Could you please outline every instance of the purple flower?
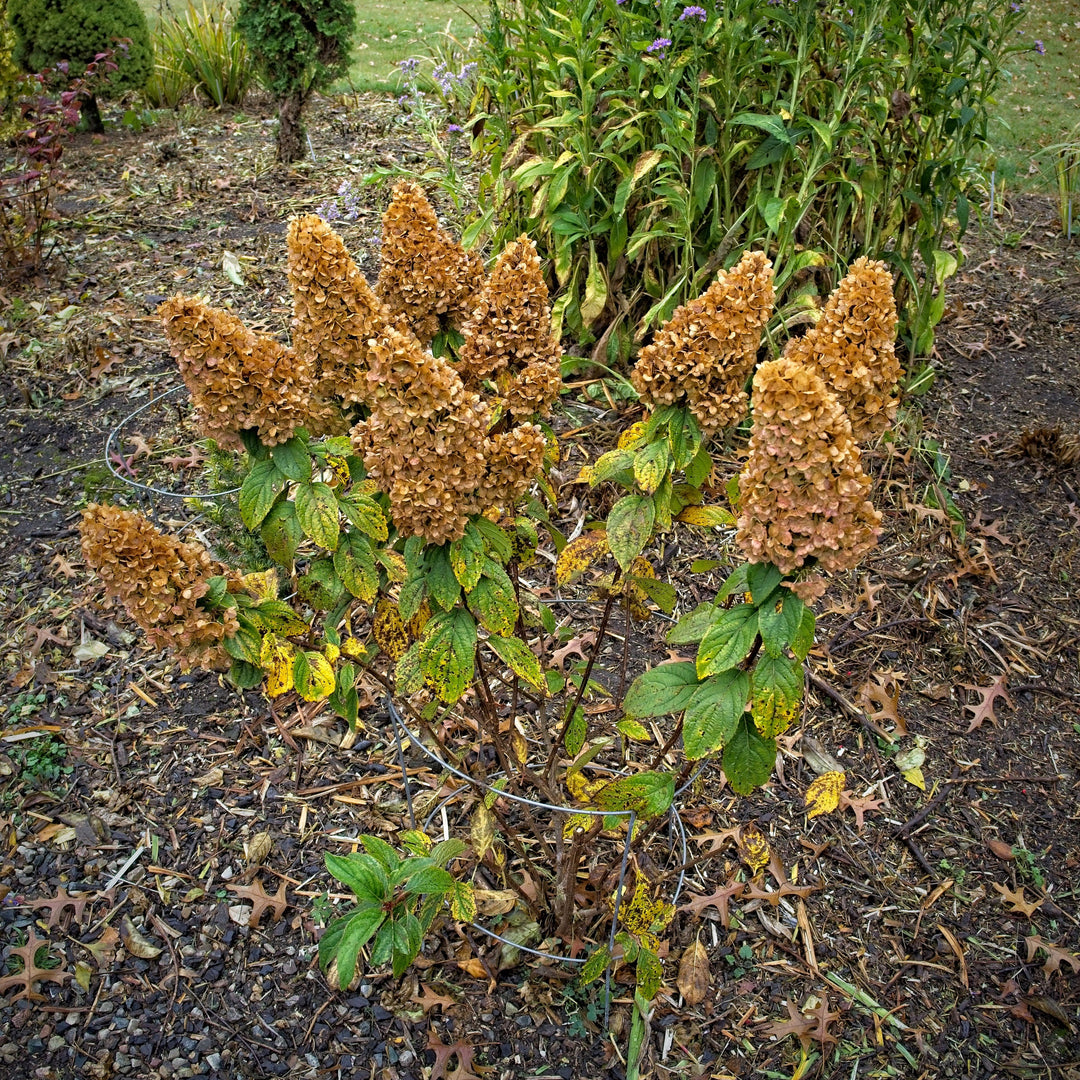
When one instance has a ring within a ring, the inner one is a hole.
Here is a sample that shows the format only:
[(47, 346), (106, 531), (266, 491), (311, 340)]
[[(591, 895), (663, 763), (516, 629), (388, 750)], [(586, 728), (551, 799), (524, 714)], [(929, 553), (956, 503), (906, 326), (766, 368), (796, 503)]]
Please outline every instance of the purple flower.
[(398, 65), (401, 72), (407, 76), (414, 74), (418, 66), (418, 60), (414, 58), (401, 60)]
[(622, 5), (626, 3), (628, 1), (626, 0), (616, 0), (616, 4), (618, 5)]
[(1043, 41), (1036, 39), (1034, 43), (1034, 47), (1036, 52), (1040, 55), (1045, 55), (1046, 51)]
[(704, 8), (696, 5), (692, 5), (684, 8), (679, 18), (680, 22), (690, 19), (697, 19), (703, 22), (707, 20), (707, 14)]
[(447, 127), (446, 129), (448, 133), (460, 133), (464, 130), (460, 125), (451, 123)]
[(645, 52), (649, 54), (657, 54), (662, 60), (666, 55), (666, 48), (672, 45), (672, 41), (668, 38), (661, 37), (656, 39), (646, 48)]
[(1021, 8), (1020, 4), (1016, 2), (1012, 2), (1010, 5), (1010, 10), (1015, 13), (1020, 12)]

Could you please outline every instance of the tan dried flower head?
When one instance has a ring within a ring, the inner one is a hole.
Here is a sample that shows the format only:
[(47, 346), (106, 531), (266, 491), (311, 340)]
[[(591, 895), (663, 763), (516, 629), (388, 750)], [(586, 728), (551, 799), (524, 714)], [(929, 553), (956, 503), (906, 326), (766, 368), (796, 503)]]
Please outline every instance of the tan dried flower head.
[(404, 315), (413, 332), (423, 345), (430, 343), (439, 329), (440, 317), (445, 316), (452, 324), (459, 325), (467, 318), (484, 279), (483, 264), (477, 252), (467, 252), (439, 226), (435, 212), (419, 186), (412, 181), (402, 180), (393, 187), (392, 200), (383, 218), (382, 261), (376, 292), (394, 315)]
[(161, 532), (141, 514), (106, 505), (92, 504), (84, 511), (80, 525), (83, 555), (87, 565), (99, 575), (108, 594), (119, 599), (154, 647), (172, 651), (185, 669), (196, 666), (217, 670), (227, 669), (232, 661), (221, 644), (225, 637), (236, 633), (238, 626), (234, 615), (227, 611), (220, 622), (196, 603), (208, 592), (207, 578), (229, 574), (228, 569), (214, 561), (200, 545), (185, 543)]
[(294, 308), (293, 347), (299, 359), (312, 373), (314, 395), (323, 400), (339, 396), (346, 403), (366, 402), (369, 341), (382, 337), (392, 324), (402, 333), (409, 334), (403, 320), (395, 320), (386, 305), (376, 297), (338, 235), (318, 215), (307, 215), (290, 220), (287, 236), (289, 285), (292, 291)]
[(897, 318), (892, 279), (885, 263), (862, 257), (853, 263), (847, 275), (830, 296), (819, 320), (803, 337), (790, 339), (783, 354), (798, 362), (815, 366), (848, 415), (855, 440), (861, 443), (889, 429), (896, 416), (899, 401), (894, 391), (902, 373), (894, 348), (897, 328)]
[(677, 309), (670, 320), (657, 332), (651, 344), (642, 349), (630, 379), (645, 405), (652, 407), (686, 403), (707, 437), (740, 421), (746, 414), (748, 404), (744, 386), (754, 366), (762, 332), (775, 306), (772, 264), (762, 252), (747, 252), (730, 271), (721, 271), (714, 283), (698, 298)]
[(287, 441), (310, 416), (310, 369), (296, 354), (267, 335), (252, 333), (233, 314), (207, 306), (200, 298), (177, 295), (158, 307), (172, 351), (196, 409), (202, 433), (228, 447), (241, 448), (238, 432), (248, 428), (257, 428), (260, 440), (270, 446)]
[(548, 291), (534, 243), (524, 235), (508, 245), (500, 255), (488, 280), (477, 299), (471, 316), (461, 329), (464, 340), (457, 369), (470, 386), (494, 376), (505, 409), (516, 417), (546, 416), (561, 388), (561, 348), (557, 339), (552, 335)]
[(506, 431), (488, 437), (485, 448), (485, 471), (472, 497), (472, 512), (484, 512), (493, 507), (512, 508), (516, 500), (525, 493), (530, 484), (542, 471), (546, 446), (544, 435), (540, 428), (530, 423), (523, 423)]
[(748, 459), (740, 476), (740, 507), (737, 540), (750, 562), (772, 562), (786, 575), (814, 558), (825, 571), (853, 568), (877, 542), (881, 517), (869, 500), (871, 483), (861, 467), (859, 450), (842, 406), (813, 369), (784, 356), (760, 366), (753, 380), (753, 423)]

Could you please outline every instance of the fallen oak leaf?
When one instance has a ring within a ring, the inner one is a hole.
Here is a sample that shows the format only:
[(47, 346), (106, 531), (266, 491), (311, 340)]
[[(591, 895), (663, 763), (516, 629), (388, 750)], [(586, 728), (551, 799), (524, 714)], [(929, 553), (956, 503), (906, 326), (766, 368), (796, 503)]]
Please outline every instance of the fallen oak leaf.
[(780, 1041), (791, 1035), (796, 1035), (802, 1045), (804, 1050), (808, 1050), (811, 1042), (811, 1033), (815, 1027), (814, 1021), (803, 1015), (791, 1001), (785, 1001), (784, 1004), (788, 1011), (789, 1017), (788, 1021), (773, 1020), (766, 1029), (765, 1034)]
[(731, 900), (743, 896), (746, 888), (745, 883), (734, 881), (718, 888), (714, 893), (707, 896), (692, 896), (689, 902), (679, 907), (677, 911), (699, 915), (709, 906), (715, 907), (719, 913), (721, 925), (726, 929), (729, 925), (729, 904)]
[(1047, 958), (1042, 967), (1044, 974), (1048, 977), (1052, 974), (1059, 971), (1063, 962), (1069, 965), (1072, 969), (1074, 974), (1080, 973), (1080, 957), (1075, 955), (1060, 947), (1046, 942), (1038, 935), (1031, 935), (1024, 938), (1027, 948), (1026, 962), (1030, 963), (1038, 950), (1042, 948), (1047, 954)]
[(967, 734), (976, 730), (988, 719), (997, 726), (998, 721), (995, 712), (997, 701), (1002, 700), (1011, 708), (1015, 707), (1008, 694), (1005, 674), (1003, 674), (987, 687), (970, 684), (961, 684), (963, 689), (970, 690), (980, 695), (979, 701), (975, 704), (964, 704), (964, 711), (972, 714)]
[(247, 922), (250, 929), (258, 928), (263, 914), (270, 909), (273, 923), (279, 921), (288, 906), (286, 895), (286, 883), (281, 880), (277, 892), (272, 896), (267, 893), (262, 880), (258, 878), (252, 885), (226, 884), (226, 888), (243, 900), (251, 902), (252, 910)]
[(23, 967), (21, 971), (0, 979), (0, 994), (13, 987), (21, 987), (20, 991), (9, 1001), (14, 1001), (24, 997), (29, 1001), (47, 1001), (46, 995), (35, 992), (33, 988), (34, 983), (47, 982), (62, 983), (65, 979), (72, 978), (73, 974), (60, 967), (52, 968), (38, 967), (35, 958), (40, 949), (50, 944), (48, 938), (38, 938), (34, 927), (29, 928), (27, 943), (23, 946), (9, 950), (9, 957), (17, 957), (23, 960)]
[(418, 996), (414, 994), (412, 1001), (420, 1005), (425, 1014), (435, 1007), (439, 1007), (444, 1011), (458, 1003), (454, 998), (437, 993), (427, 984), (420, 982), (422, 993)]
[(828, 997), (823, 996), (815, 1010), (811, 1010), (810, 1015), (815, 1018), (816, 1023), (809, 1036), (823, 1047), (827, 1044), (837, 1044), (839, 1040), (828, 1031), (829, 1025), (840, 1017), (840, 1012), (832, 1013), (828, 1011)]
[[(443, 1043), (433, 1031), (429, 1036), (427, 1048), (436, 1055), (428, 1080), (482, 1080), (481, 1074), (490, 1070), (474, 1065), (475, 1048), (462, 1040), (448, 1045)], [(448, 1072), (447, 1067), (450, 1059), (456, 1057), (458, 1064)]]
[(857, 828), (861, 834), (864, 826), (864, 817), (867, 812), (875, 810), (884, 805), (885, 800), (866, 797), (855, 797), (853, 791), (845, 790), (840, 797), (840, 805), (843, 810), (849, 808), (855, 813)]
[(1002, 896), (1002, 903), (1008, 906), (1011, 912), (1022, 914), (1030, 919), (1032, 915), (1045, 901), (1043, 897), (1033, 902), (1027, 902), (1022, 884), (1017, 890), (1012, 890), (995, 882), (991, 886)]

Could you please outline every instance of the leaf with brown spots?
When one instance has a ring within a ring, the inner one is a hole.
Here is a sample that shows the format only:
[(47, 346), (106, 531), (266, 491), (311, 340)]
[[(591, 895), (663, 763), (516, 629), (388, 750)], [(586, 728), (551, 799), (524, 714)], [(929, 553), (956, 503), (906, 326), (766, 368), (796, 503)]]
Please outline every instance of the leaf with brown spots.
[(980, 697), (976, 704), (965, 704), (964, 710), (972, 714), (967, 734), (975, 731), (988, 719), (997, 726), (995, 711), (997, 703), (1001, 699), (1012, 708), (1013, 703), (1007, 692), (1006, 675), (1002, 674), (992, 683), (986, 687), (970, 684), (962, 684), (962, 688), (976, 692)]

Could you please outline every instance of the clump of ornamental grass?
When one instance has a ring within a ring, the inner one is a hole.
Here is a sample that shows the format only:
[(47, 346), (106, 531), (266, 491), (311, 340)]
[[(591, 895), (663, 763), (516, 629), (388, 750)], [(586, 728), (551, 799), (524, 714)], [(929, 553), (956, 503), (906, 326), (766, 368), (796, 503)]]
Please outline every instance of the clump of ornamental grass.
[(445, 322), (457, 327), (467, 319), (484, 281), (483, 263), (476, 252), (468, 252), (439, 226), (435, 212), (419, 186), (412, 181), (401, 180), (393, 188), (392, 199), (383, 217), (381, 266), (376, 292), (394, 315), (403, 315), (415, 336), (426, 346), (432, 341)]
[(239, 625), (230, 609), (217, 618), (198, 603), (211, 590), (207, 579), (231, 573), (198, 545), (186, 543), (163, 533), (139, 513), (93, 503), (84, 511), (80, 525), (83, 558), (102, 580), (108, 595), (119, 599), (132, 619), (140, 626), (152, 646), (174, 652), (185, 670), (195, 666), (225, 671), (233, 661), (222, 646), (223, 639), (236, 633)]
[[(751, 563), (773, 562), (786, 576), (803, 567), (816, 566), (829, 572), (853, 568), (877, 542), (881, 517), (869, 500), (871, 482), (862, 469), (859, 450), (843, 407), (814, 369), (784, 356), (761, 365), (753, 380), (753, 422), (748, 459), (741, 473), (737, 541)], [(806, 599), (823, 591), (822, 582), (811, 582), (799, 593)]]
[(852, 264), (848, 273), (829, 297), (819, 320), (803, 337), (790, 339), (783, 354), (794, 361), (815, 367), (847, 413), (855, 440), (861, 444), (887, 430), (895, 419), (899, 401), (895, 391), (902, 371), (893, 346), (897, 331), (897, 316), (892, 279), (885, 263), (861, 257)]
[(516, 418), (547, 415), (561, 388), (561, 347), (551, 331), (549, 296), (534, 243), (524, 235), (504, 248), (476, 301), (470, 318), (461, 329), (463, 339), (457, 368), (468, 385), (494, 378), (503, 407)]
[(749, 406), (744, 386), (755, 364), (762, 332), (773, 311), (775, 299), (772, 265), (762, 252), (749, 252), (729, 271), (722, 271), (715, 282), (698, 298), (677, 309), (641, 353), (630, 379), (646, 406), (686, 405), (707, 437), (742, 420)]
[(410, 333), (403, 319), (394, 319), (386, 305), (375, 295), (338, 235), (318, 215), (306, 215), (291, 220), (287, 231), (288, 279), (293, 298), (294, 314), (292, 343), (300, 362), (310, 370), (313, 396), (323, 399), (338, 398), (349, 404), (367, 401), (370, 340), (383, 337), (392, 324), (402, 334)]
[(298, 355), (269, 336), (250, 331), (231, 313), (209, 307), (200, 298), (178, 295), (159, 306), (170, 347), (192, 399), (201, 433), (225, 447), (241, 449), (240, 430), (255, 429), (262, 444), (271, 446), (286, 442), (302, 424), (312, 425), (310, 366)]

